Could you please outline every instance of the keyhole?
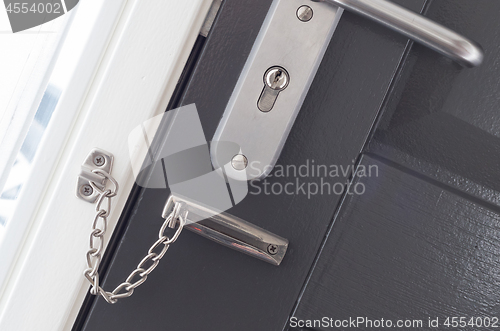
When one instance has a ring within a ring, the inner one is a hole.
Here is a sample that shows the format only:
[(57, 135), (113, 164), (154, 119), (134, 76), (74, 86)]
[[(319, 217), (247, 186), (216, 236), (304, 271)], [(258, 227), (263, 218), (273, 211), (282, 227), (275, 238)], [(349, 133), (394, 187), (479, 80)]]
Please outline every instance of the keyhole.
[(289, 74), (284, 68), (275, 66), (269, 69), (265, 72), (264, 77), (264, 87), (262, 92), (258, 101), (258, 108), (263, 112), (267, 112), (271, 111), (275, 103), (280, 92), (287, 88), (290, 80)]

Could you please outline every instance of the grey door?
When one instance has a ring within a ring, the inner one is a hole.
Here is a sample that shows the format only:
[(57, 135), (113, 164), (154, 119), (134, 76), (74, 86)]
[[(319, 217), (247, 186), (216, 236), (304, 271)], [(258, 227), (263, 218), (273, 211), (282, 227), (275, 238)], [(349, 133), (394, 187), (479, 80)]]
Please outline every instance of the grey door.
[[(493, 0), (397, 0), (401, 4), (425, 15), (479, 42), (485, 48), (486, 58), (481, 68), (465, 69), (381, 26), (350, 13), (343, 15), (277, 164), (298, 166), (306, 164), (371, 167), (372, 173), (364, 176), (341, 173), (330, 181), (358, 184), (360, 194), (313, 194), (309, 191), (292, 194), (265, 194), (263, 184), (254, 184), (262, 189), (260, 194), (251, 194), (229, 212), (290, 240), (290, 246), (281, 267), (272, 266), (187, 232), (172, 246), (161, 263), (132, 297), (111, 305), (88, 296), (73, 330), (288, 330), (346, 330), (353, 327), (328, 325), (313, 320), (342, 321), (360, 317), (374, 321), (423, 321), (421, 330), (451, 329), (444, 325), (447, 317), (490, 319), (490, 330), (495, 317), (500, 319), (500, 64), (500, 28), (498, 21), (500, 2)], [(207, 139), (211, 139), (270, 5), (271, 0), (225, 0), (208, 38), (199, 39), (169, 108), (196, 103)], [(136, 265), (152, 243), (162, 222), (161, 212), (169, 191), (136, 187), (131, 195), (105, 260), (107, 273), (102, 285), (106, 288), (121, 282)], [(296, 181), (289, 176), (274, 176), (267, 179), (269, 185)], [(321, 175), (300, 179), (307, 187), (311, 182), (321, 186)], [(480, 325), (455, 326), (459, 330), (478, 330)], [(431, 328), (428, 323), (439, 318), (439, 328)], [(366, 325), (357, 325), (356, 329), (370, 329)]]

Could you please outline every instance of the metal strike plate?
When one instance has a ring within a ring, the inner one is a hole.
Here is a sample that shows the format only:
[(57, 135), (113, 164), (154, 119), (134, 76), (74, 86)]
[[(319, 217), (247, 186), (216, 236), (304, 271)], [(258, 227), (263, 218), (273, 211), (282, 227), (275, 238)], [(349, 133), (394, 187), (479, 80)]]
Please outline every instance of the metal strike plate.
[[(240, 171), (246, 171), (248, 180), (265, 178), (275, 165), (297, 115), (300, 109), (342, 13), (344, 9), (304, 0), (274, 0), (235, 88), (212, 141), (226, 141), (237, 143), (241, 148), (241, 153), (246, 159), (245, 167), (234, 167), (225, 173), (230, 177), (237, 180), (242, 177)], [(232, 162), (215, 146), (211, 151), (212, 164), (216, 167)], [(278, 67), (278, 72), (271, 70)]]
[(101, 149), (95, 148), (88, 155), (82, 165), (80, 173), (78, 177), (77, 183), (76, 196), (81, 199), (90, 203), (94, 203), (99, 195), (100, 193), (93, 189), (89, 182), (93, 182), (100, 189), (104, 189), (106, 178), (91, 171), (98, 169), (102, 170), (108, 173), (111, 173), (113, 162), (113, 155)]

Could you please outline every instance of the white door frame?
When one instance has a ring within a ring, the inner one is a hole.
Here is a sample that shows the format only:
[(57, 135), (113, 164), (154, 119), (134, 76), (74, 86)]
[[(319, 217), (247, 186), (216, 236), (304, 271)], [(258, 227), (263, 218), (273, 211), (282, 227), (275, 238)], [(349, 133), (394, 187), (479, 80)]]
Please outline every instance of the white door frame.
[[(120, 0), (106, 1), (109, 12), (103, 11), (101, 26), (97, 25), (94, 32), (94, 44), (90, 41), (82, 56), (82, 64), (77, 68), (69, 85), (69, 91), (62, 95), (35, 161), (35, 171), (29, 176), (39, 178), (29, 181), (19, 199), (22, 206), (11, 222), (23, 222), (27, 230), (10, 247), (11, 263), (5, 275), (0, 300), (0, 330), (70, 330), (89, 287), (83, 276), (89, 233), (95, 210), (93, 205), (76, 198), (75, 187), (81, 164), (92, 148), (97, 147), (112, 153), (115, 157), (112, 174), (120, 184), (119, 195), (113, 199), (113, 212), (109, 219), (108, 241), (134, 183), (128, 148), (128, 135), (134, 127), (165, 110), (190, 53), (211, 4), (211, 0)], [(80, 1), (79, 6), (92, 6), (95, 0)]]

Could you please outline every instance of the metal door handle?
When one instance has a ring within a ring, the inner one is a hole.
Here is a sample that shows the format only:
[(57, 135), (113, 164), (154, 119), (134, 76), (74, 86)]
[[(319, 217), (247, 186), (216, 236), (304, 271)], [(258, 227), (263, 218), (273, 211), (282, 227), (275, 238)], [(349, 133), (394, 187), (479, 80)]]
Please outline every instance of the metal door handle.
[(232, 164), (233, 168), (227, 170), (227, 177), (238, 180), (245, 171), (247, 180), (260, 180), (269, 175), (277, 161), (290, 131), (344, 10), (349, 10), (367, 17), (392, 29), (446, 56), (463, 65), (472, 67), (480, 65), (484, 57), (483, 49), (474, 42), (449, 29), (438, 24), (425, 17), (386, 0), (274, 0), (252, 49), (214, 136), (213, 141), (227, 141), (236, 143), (241, 148), (238, 155), (227, 155), (216, 148), (211, 149), (212, 161), (214, 165)]
[(398, 32), (413, 40), (430, 48), (440, 53), (461, 64), (471, 67), (477, 66), (482, 63), (484, 56), (483, 50), (480, 45), (449, 29), (421, 15), (386, 0), (311, 0), (317, 2), (325, 2), (345, 9), (354, 12), (384, 25), (389, 28)]

